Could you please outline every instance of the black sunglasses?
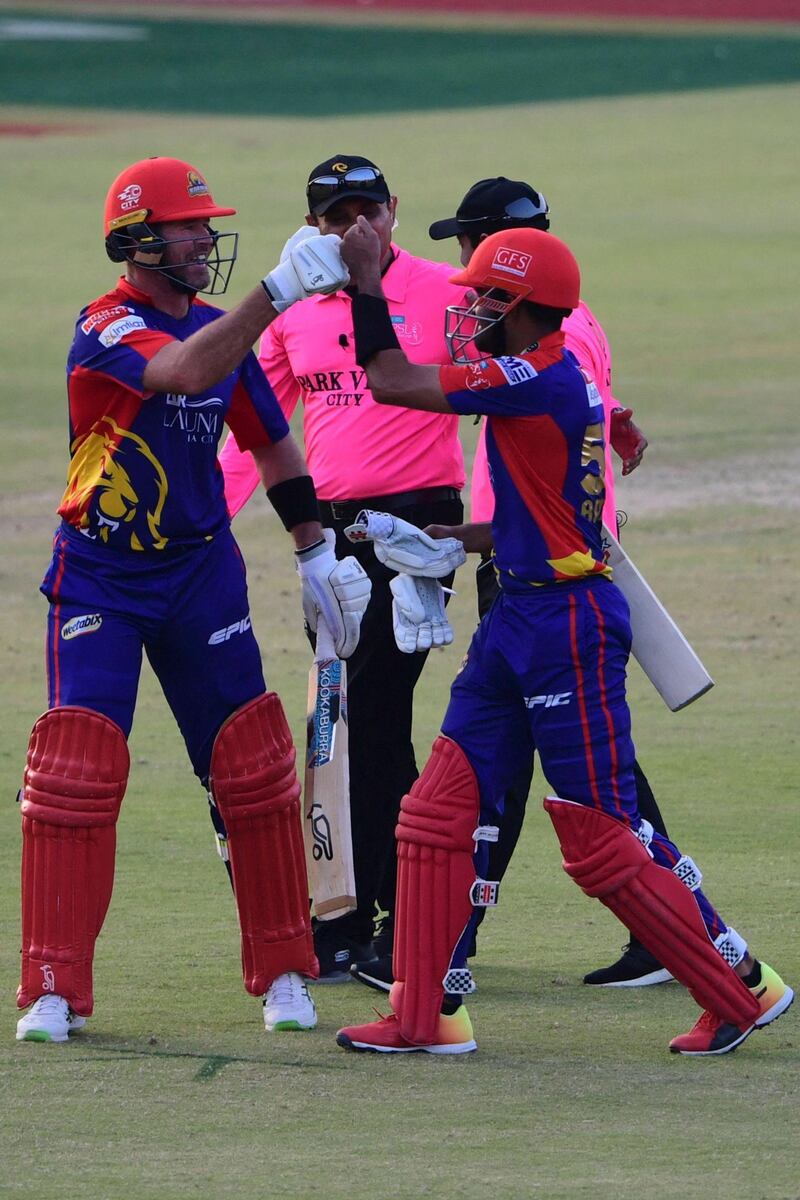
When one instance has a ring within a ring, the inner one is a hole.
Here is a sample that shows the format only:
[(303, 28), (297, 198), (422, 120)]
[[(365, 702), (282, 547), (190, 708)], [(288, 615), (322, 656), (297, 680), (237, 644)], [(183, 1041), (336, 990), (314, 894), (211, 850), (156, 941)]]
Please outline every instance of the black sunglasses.
[(348, 170), (340, 175), (328, 174), (315, 177), (309, 180), (307, 187), (307, 196), (312, 205), (316, 204), (325, 199), (335, 192), (362, 188), (366, 185), (382, 185), (383, 189), (388, 191), (382, 174), (377, 168), (367, 167), (358, 167)]
[(536, 217), (547, 216), (549, 212), (549, 207), (544, 196), (540, 194), (538, 205), (528, 197), (522, 197), (507, 204), (501, 213), (495, 213), (478, 217), (457, 217), (459, 224), (482, 223), (493, 221), (512, 220), (526, 220)]

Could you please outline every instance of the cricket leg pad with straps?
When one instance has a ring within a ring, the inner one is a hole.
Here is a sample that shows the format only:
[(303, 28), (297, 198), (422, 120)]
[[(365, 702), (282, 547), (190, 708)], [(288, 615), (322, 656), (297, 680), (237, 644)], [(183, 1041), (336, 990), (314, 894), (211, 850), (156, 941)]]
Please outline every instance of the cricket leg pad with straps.
[(295, 750), (281, 702), (275, 693), (265, 693), (240, 708), (221, 726), (212, 751), (210, 785), (227, 833), (227, 845), (240, 926), (245, 990), (254, 995), (263, 995), (278, 976), (292, 971), (316, 977), (319, 970), (313, 949), (300, 806), (300, 785), (295, 768)]
[(758, 1015), (758, 1003), (710, 939), (696, 900), (689, 888), (671, 871), (656, 864), (638, 837), (619, 821), (594, 808), (548, 796), (543, 803), (554, 824), (564, 858), (563, 868), (587, 894), (601, 900), (678, 981), (685, 985), (699, 1005), (725, 1021), (741, 1027), (751, 1026)]
[(22, 796), (22, 967), (17, 1002), (23, 1008), (47, 993), (60, 996), (81, 1016), (91, 1015), (93, 1008), (92, 966), (95, 942), (108, 908), (113, 887), (116, 839), (116, 824), (129, 773), (129, 753), (122, 729), (104, 715), (81, 707), (67, 706), (49, 710), (35, 723), (29, 743)]
[(393, 962), (394, 978), (404, 986), (395, 993), (400, 997), (398, 1016), (400, 1031), (409, 1042), (424, 1045), (435, 1041), (444, 991), (444, 979), (459, 975), (461, 981), (447, 985), (454, 990), (471, 991), (467, 970), (450, 971), (453, 953), (472, 914), (476, 879), (473, 857), (475, 830), (479, 823), (480, 802), (477, 778), (463, 750), (453, 741), (441, 735), (435, 741), (427, 765), (403, 801), (396, 831), (398, 866)]

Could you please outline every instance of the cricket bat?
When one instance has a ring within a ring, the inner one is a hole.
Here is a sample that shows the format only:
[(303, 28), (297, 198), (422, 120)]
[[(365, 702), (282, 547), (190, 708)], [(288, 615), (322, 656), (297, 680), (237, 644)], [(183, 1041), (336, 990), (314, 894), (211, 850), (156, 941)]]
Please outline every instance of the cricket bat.
[(708, 691), (715, 684), (698, 656), (613, 534), (603, 524), (603, 540), (607, 563), (613, 568), (613, 580), (623, 593), (629, 603), (632, 632), (632, 653), (671, 711), (682, 709)]
[(356, 909), (356, 900), (350, 815), (347, 704), (347, 664), (336, 656), (332, 636), (320, 615), (318, 625), (315, 658), (309, 674), (307, 720), (307, 745), (304, 796), (304, 835), (309, 882), (316, 916), (321, 920), (331, 920)]

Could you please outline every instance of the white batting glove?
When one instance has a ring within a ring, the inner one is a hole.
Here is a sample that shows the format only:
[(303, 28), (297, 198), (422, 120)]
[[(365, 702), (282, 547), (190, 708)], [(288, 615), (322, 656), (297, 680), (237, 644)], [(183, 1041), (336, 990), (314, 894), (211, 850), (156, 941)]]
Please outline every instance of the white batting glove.
[(457, 538), (434, 539), (412, 524), (386, 513), (363, 510), (358, 514), (355, 523), (345, 529), (345, 534), (351, 542), (372, 541), (376, 557), (389, 569), (419, 577), (437, 579), (447, 575), (466, 561), (466, 554), (462, 543)]
[[(298, 301), (315, 294), (330, 294), (346, 286), (350, 279), (349, 272), (342, 259), (340, 251), (341, 239), (336, 234), (321, 235), (317, 232), (284, 248), (285, 258), (264, 278), (262, 282), (276, 310), (281, 313)], [(298, 238), (296, 233), (290, 242)]]
[(333, 530), (325, 529), (323, 542), (296, 552), (297, 570), (301, 580), (303, 613), (310, 629), (316, 632), (320, 615), (332, 636), (337, 657), (348, 658), (358, 645), (361, 621), (371, 595), (371, 582), (363, 569), (353, 555), (337, 561), (334, 553), (335, 535)]
[(302, 243), (317, 237), (321, 236), (319, 228), (315, 226), (304, 225), (287, 240), (281, 252), (280, 259), (281, 263), (287, 261), (293, 249)]
[(443, 586), (436, 580), (412, 576), (401, 573), (390, 581), (390, 588), (394, 597), (392, 606), (394, 635), (397, 646), (404, 653), (412, 653), (451, 644), (454, 638), (453, 631), (445, 614)]

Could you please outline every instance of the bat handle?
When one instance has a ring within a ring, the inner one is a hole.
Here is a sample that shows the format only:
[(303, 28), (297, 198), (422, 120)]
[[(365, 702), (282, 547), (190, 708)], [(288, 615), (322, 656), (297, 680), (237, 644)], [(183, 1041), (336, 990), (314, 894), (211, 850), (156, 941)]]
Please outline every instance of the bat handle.
[(332, 634), (323, 617), (319, 613), (316, 637), (316, 642), (315, 659), (318, 661), (333, 659), (337, 657)]

